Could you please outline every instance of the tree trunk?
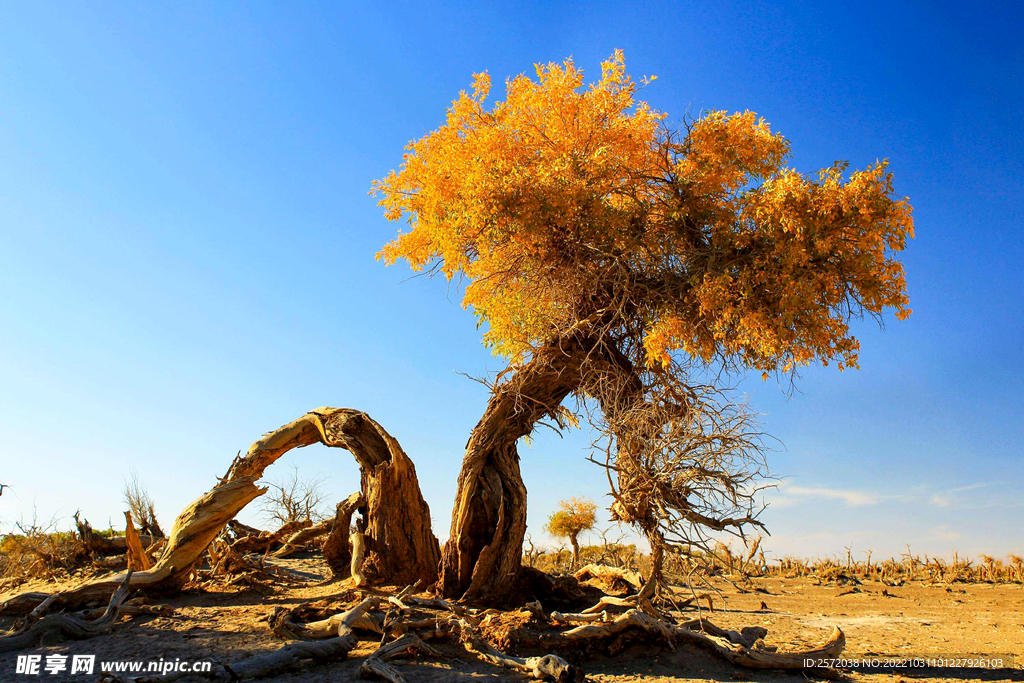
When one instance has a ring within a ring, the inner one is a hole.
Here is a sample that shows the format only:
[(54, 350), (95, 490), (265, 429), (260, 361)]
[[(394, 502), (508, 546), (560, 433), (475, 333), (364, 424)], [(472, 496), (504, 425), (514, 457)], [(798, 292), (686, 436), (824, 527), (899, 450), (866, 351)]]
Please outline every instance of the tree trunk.
[(444, 596), (495, 604), (506, 602), (515, 588), (519, 574), (526, 523), (526, 489), (520, 473), (517, 440), (531, 433), (537, 421), (554, 412), (564, 399), (581, 384), (581, 369), (591, 345), (579, 335), (542, 348), (508, 380), (495, 387), (484, 414), (470, 436), (459, 477), (449, 539), (442, 554), (439, 583)]
[(343, 578), (350, 574), (351, 551), (349, 538), (351, 533), (351, 520), (356, 509), (365, 506), (365, 501), (361, 492), (356, 492), (337, 505), (336, 513), (331, 531), (323, 547), (323, 555), (334, 577)]

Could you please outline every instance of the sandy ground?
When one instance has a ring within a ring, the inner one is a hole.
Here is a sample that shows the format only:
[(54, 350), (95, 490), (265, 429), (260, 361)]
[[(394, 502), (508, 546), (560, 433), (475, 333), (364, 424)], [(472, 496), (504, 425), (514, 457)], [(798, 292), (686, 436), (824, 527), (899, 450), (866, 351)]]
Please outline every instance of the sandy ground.
[[(1003, 658), (1003, 668), (850, 669), (848, 680), (870, 682), (894, 680), (1024, 680), (1024, 586), (976, 584), (947, 587), (915, 584), (894, 588), (868, 582), (852, 593), (849, 587), (815, 585), (812, 580), (756, 580), (757, 592), (742, 593), (726, 581), (719, 583), (714, 613), (706, 615), (722, 627), (764, 626), (770, 632), (766, 640), (784, 650), (818, 643), (837, 624), (847, 635), (846, 657), (853, 659), (888, 657)], [(277, 605), (349, 599), (348, 582), (318, 585), (327, 573), (319, 557), (280, 561), (305, 579), (305, 583), (276, 588), (270, 593), (251, 590), (184, 594), (168, 602), (176, 608), (175, 615), (124, 619), (108, 635), (0, 655), (0, 681), (69, 681), (85, 683), (98, 680), (99, 669), (92, 675), (62, 673), (16, 674), (17, 654), (55, 655), (96, 655), (97, 661), (232, 661), (279, 648), (283, 642), (269, 631), (266, 619)], [(801, 681), (804, 675), (740, 670), (700, 650), (681, 648), (673, 652), (655, 646), (631, 649), (614, 657), (591, 659), (582, 664), (591, 681), (662, 683), (688, 681)], [(409, 681), (452, 682), (516, 680), (515, 674), (472, 660), (463, 652), (457, 661), (408, 660), (400, 669)], [(272, 680), (324, 682), (357, 679), (360, 662), (376, 645), (367, 639), (348, 661), (306, 667)], [(25, 585), (16, 590), (54, 590), (57, 585)], [(1, 601), (14, 594), (0, 595)]]

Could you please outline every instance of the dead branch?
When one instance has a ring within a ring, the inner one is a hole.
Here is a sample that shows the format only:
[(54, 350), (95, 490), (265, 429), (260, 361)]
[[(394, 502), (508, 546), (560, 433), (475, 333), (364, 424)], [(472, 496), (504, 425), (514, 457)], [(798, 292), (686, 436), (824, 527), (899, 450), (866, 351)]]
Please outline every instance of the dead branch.
[(358, 643), (354, 633), (355, 623), (368, 611), (377, 607), (382, 600), (378, 597), (368, 597), (343, 615), (337, 628), (337, 636), (328, 639), (309, 641), (302, 641), (291, 643), (274, 652), (262, 654), (230, 665), (224, 665), (233, 680), (266, 677), (283, 671), (303, 660), (310, 659), (316, 661), (331, 661), (344, 658)]
[(144, 550), (138, 535), (134, 527), (131, 512), (125, 510), (126, 528), (125, 536), (127, 540), (127, 551), (128, 569), (135, 571), (143, 571), (152, 568), (153, 564), (151, 560)]
[(387, 660), (404, 654), (412, 650), (416, 650), (433, 657), (442, 658), (444, 655), (415, 635), (410, 633), (406, 633), (395, 640), (380, 647), (361, 664), (360, 673), (364, 676), (376, 676), (392, 683), (405, 683), (405, 679), (395, 667), (389, 664)]
[(333, 520), (329, 520), (307, 527), (296, 532), (285, 540), (284, 545), (273, 553), (274, 557), (281, 558), (288, 557), (301, 549), (305, 544), (314, 539), (330, 532), (333, 526)]
[[(731, 663), (748, 668), (765, 669), (807, 669), (806, 661), (822, 658), (828, 659), (838, 656), (845, 646), (845, 634), (837, 627), (833, 627), (833, 631), (821, 645), (806, 651), (781, 653), (757, 647), (756, 641), (750, 645), (735, 642), (724, 637), (696, 631), (662, 621), (636, 610), (632, 610), (607, 623), (580, 626), (543, 641), (549, 645), (554, 641), (561, 640), (574, 644), (582, 641), (614, 637), (630, 631), (639, 630), (670, 642), (683, 642), (692, 644), (715, 653)], [(721, 628), (718, 633), (726, 633)]]

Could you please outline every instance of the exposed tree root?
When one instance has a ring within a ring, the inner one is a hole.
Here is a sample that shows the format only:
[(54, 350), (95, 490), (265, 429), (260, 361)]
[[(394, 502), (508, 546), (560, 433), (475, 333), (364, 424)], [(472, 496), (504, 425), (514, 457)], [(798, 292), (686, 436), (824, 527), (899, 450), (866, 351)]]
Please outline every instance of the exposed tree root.
[[(614, 617), (607, 612), (571, 613), (552, 612), (548, 621), (539, 608), (508, 612), (492, 609), (476, 609), (437, 598), (415, 597), (411, 586), (386, 599), (380, 598), (355, 619), (350, 611), (302, 624), (296, 618), (324, 615), (323, 609), (303, 606), (289, 610), (279, 609), (270, 622), (275, 633), (286, 638), (333, 640), (341, 623), (348, 623), (351, 628), (384, 634), (379, 657), (364, 664), (363, 673), (377, 675), (389, 681), (403, 681), (401, 673), (385, 661), (393, 653), (417, 646), (423, 640), (450, 640), (456, 637), (468, 651), (481, 660), (541, 680), (569, 681), (582, 680), (583, 673), (557, 654), (561, 652), (614, 652), (626, 645), (640, 643), (673, 647), (680, 642), (701, 648), (743, 668), (809, 670), (826, 677), (831, 671), (806, 666), (806, 661), (838, 657), (845, 645), (845, 635), (837, 627), (819, 646), (798, 652), (778, 652), (777, 648), (764, 642), (767, 632), (763, 627), (749, 627), (737, 631), (724, 629), (701, 617), (677, 624), (648, 615), (634, 608)], [(509, 652), (516, 647), (536, 648), (550, 654), (522, 658)], [(579, 622), (583, 624), (565, 630), (560, 624)]]
[[(582, 625), (551, 638), (541, 639), (546, 646), (553, 646), (560, 640), (566, 643), (576, 644), (589, 640), (614, 638), (630, 632), (641, 631), (671, 643), (678, 642), (689, 643), (710, 651), (734, 664), (748, 668), (765, 669), (807, 669), (806, 661), (821, 658), (833, 658), (839, 655), (845, 646), (845, 634), (836, 626), (828, 638), (818, 647), (802, 652), (781, 653), (760, 645), (760, 638), (748, 645), (724, 637), (727, 631), (715, 627), (716, 636), (662, 621), (636, 610), (631, 610), (608, 623)], [(706, 627), (709, 623), (705, 620), (698, 620), (694, 625)]]
[(9, 652), (32, 647), (53, 636), (62, 636), (67, 639), (83, 639), (104, 633), (110, 629), (125, 610), (123, 605), (129, 594), (132, 572), (128, 571), (117, 589), (113, 594), (107, 607), (98, 617), (91, 619), (65, 614), (54, 614), (43, 616), (36, 621), (26, 620), (28, 625), (22, 633), (0, 638), (0, 652)]

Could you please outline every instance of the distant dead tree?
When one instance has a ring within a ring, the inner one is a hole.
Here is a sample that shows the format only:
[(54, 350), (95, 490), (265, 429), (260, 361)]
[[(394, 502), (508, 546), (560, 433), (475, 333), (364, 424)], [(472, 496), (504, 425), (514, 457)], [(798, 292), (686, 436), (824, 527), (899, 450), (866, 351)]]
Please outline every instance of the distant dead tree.
[(268, 521), (282, 525), (294, 522), (318, 522), (325, 517), (322, 507), (326, 497), (323, 487), (326, 477), (322, 475), (309, 478), (300, 478), (298, 467), (293, 465), (291, 475), (285, 478), (268, 484), (269, 491), (262, 501), (261, 510)]
[(560, 501), (559, 509), (550, 515), (544, 529), (555, 538), (567, 538), (572, 546), (572, 570), (579, 566), (579, 547), (578, 538), (579, 534), (593, 528), (596, 520), (596, 503), (586, 498), (575, 497)]
[(136, 469), (132, 468), (130, 474), (130, 480), (126, 480), (123, 492), (123, 499), (130, 511), (133, 519), (138, 523), (140, 533), (150, 535), (156, 538), (161, 538), (165, 537), (156, 517), (154, 503), (148, 491), (141, 481)]

